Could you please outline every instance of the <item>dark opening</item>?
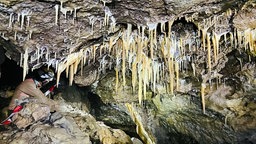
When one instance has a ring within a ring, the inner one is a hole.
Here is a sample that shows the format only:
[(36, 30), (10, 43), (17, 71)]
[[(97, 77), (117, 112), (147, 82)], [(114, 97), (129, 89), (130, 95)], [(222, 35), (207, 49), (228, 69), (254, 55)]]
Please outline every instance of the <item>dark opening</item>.
[(22, 81), (23, 73), (23, 68), (16, 64), (18, 63), (6, 57), (4, 62), (2, 63), (1, 68), (1, 72), (0, 85), (0, 89), (4, 89), (10, 87), (15, 87)]

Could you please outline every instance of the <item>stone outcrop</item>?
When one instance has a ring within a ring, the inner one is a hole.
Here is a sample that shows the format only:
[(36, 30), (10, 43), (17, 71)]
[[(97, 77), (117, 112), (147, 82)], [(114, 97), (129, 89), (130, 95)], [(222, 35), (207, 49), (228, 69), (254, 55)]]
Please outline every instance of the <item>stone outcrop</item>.
[(50, 113), (50, 108), (44, 105), (45, 104), (38, 103), (34, 100), (32, 101), (30, 100), (19, 113), (15, 114), (13, 118), (13, 123), (14, 127), (7, 131), (1, 131), (1, 143), (70, 143), (87, 144), (97, 142), (106, 144), (113, 143), (132, 143), (131, 139), (126, 133), (119, 129), (113, 129), (109, 127), (102, 122), (97, 121), (88, 113), (84, 111), (77, 108), (72, 108), (72, 106), (68, 104), (61, 102), (62, 111)]

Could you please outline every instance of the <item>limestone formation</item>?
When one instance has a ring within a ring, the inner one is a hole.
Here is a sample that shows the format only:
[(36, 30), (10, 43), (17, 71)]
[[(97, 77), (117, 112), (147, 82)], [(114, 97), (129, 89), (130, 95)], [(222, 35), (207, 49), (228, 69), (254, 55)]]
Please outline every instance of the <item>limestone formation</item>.
[[(69, 82), (69, 85), (90, 86), (95, 94), (99, 95), (105, 104), (116, 104), (135, 103), (135, 108), (131, 108), (130, 104), (126, 104), (129, 108), (126, 112), (131, 115), (137, 127), (137, 131), (144, 143), (155, 143), (154, 136), (158, 132), (151, 129), (147, 122), (159, 122), (166, 126), (167, 131), (171, 134), (185, 136), (184, 140), (200, 143), (205, 143), (209, 140), (213, 143), (234, 143), (251, 142), (256, 139), (253, 134), (255, 130), (255, 91), (256, 87), (255, 76), (256, 46), (256, 2), (252, 0), (231, 0), (227, 1), (215, 0), (142, 0), (138, 1), (116, 0), (39, 0), (28, 1), (14, 0), (2, 0), (0, 4), (0, 47), (4, 48), (6, 57), (15, 61), (23, 70), (23, 80), (27, 73), (44, 65), (55, 68), (58, 84), (65, 75)], [(104, 143), (120, 143), (116, 136), (122, 136), (123, 132), (106, 129), (95, 132), (95, 137)], [(155, 114), (164, 114), (156, 120), (152, 117), (145, 118), (151, 109), (154, 109)], [(217, 117), (216, 126), (211, 126), (211, 122)], [(121, 142), (126, 141), (131, 142), (125, 135)], [(221, 126), (226, 128), (221, 135)], [(151, 106), (144, 109), (142, 107), (148, 104)], [(215, 133), (207, 130), (214, 128)], [(202, 132), (204, 138), (199, 138)], [(175, 142), (175, 137), (169, 138)], [(191, 97), (192, 104), (188, 105)], [(251, 137), (246, 136), (247, 131)], [(107, 137), (102, 137), (103, 132)], [(231, 134), (231, 138), (225, 135)], [(26, 123), (19, 126), (24, 127)], [(181, 119), (181, 123), (176, 122)]]

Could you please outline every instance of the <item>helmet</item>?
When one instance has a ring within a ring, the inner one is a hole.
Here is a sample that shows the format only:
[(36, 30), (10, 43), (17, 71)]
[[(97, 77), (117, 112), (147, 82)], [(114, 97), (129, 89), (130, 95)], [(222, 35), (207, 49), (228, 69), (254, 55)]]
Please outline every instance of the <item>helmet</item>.
[(41, 82), (42, 82), (43, 87), (45, 85), (54, 79), (54, 73), (51, 69), (45, 68), (40, 68), (37, 72), (37, 77), (35, 79)]

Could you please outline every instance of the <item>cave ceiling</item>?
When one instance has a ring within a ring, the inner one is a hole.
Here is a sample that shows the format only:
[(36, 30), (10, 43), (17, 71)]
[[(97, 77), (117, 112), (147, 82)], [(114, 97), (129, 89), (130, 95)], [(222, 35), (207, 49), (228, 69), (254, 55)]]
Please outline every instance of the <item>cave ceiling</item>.
[[(32, 0), (0, 0), (0, 17), (1, 21), (0, 30), (0, 44), (5, 48), (7, 57), (17, 62), (19, 66), (23, 67), (25, 75), (29, 69), (36, 69), (42, 65), (45, 64), (55, 67), (58, 74), (62, 73), (65, 70), (72, 69), (70, 77), (77, 72), (78, 65), (88, 63), (95, 62), (99, 59), (105, 59), (104, 55), (112, 55), (115, 60), (117, 69), (124, 69), (124, 65), (117, 67), (120, 59), (129, 61), (129, 57), (135, 59), (134, 55), (140, 57), (139, 50), (129, 55), (128, 49), (133, 45), (131, 41), (137, 41), (134, 45), (143, 49), (143, 54), (148, 52), (147, 57), (152, 60), (163, 59), (168, 55), (157, 45), (161, 45), (160, 38), (165, 37), (171, 38), (175, 35), (175, 40), (179, 41), (183, 40), (186, 46), (186, 40), (192, 39), (196, 36), (203, 43), (199, 46), (205, 49), (208, 37), (218, 41), (223, 34), (231, 33), (232, 39), (238, 38), (240, 33), (246, 38), (246, 32), (250, 32), (251, 38), (248, 42), (251, 50), (255, 52), (253, 46), (250, 42), (256, 39), (254, 30), (256, 27), (256, 9), (254, 1), (244, 0), (161, 0), (141, 0), (137, 1), (131, 0)], [(187, 28), (185, 24), (175, 25), (175, 22), (182, 20), (194, 25), (194, 29)], [(127, 53), (116, 50), (120, 45)], [(167, 40), (165, 40), (165, 47), (171, 47)], [(143, 60), (137, 59), (138, 68), (140, 62), (143, 63)], [(138, 35), (142, 36), (139, 38), (134, 38)], [(212, 41), (212, 46), (216, 43)]]

